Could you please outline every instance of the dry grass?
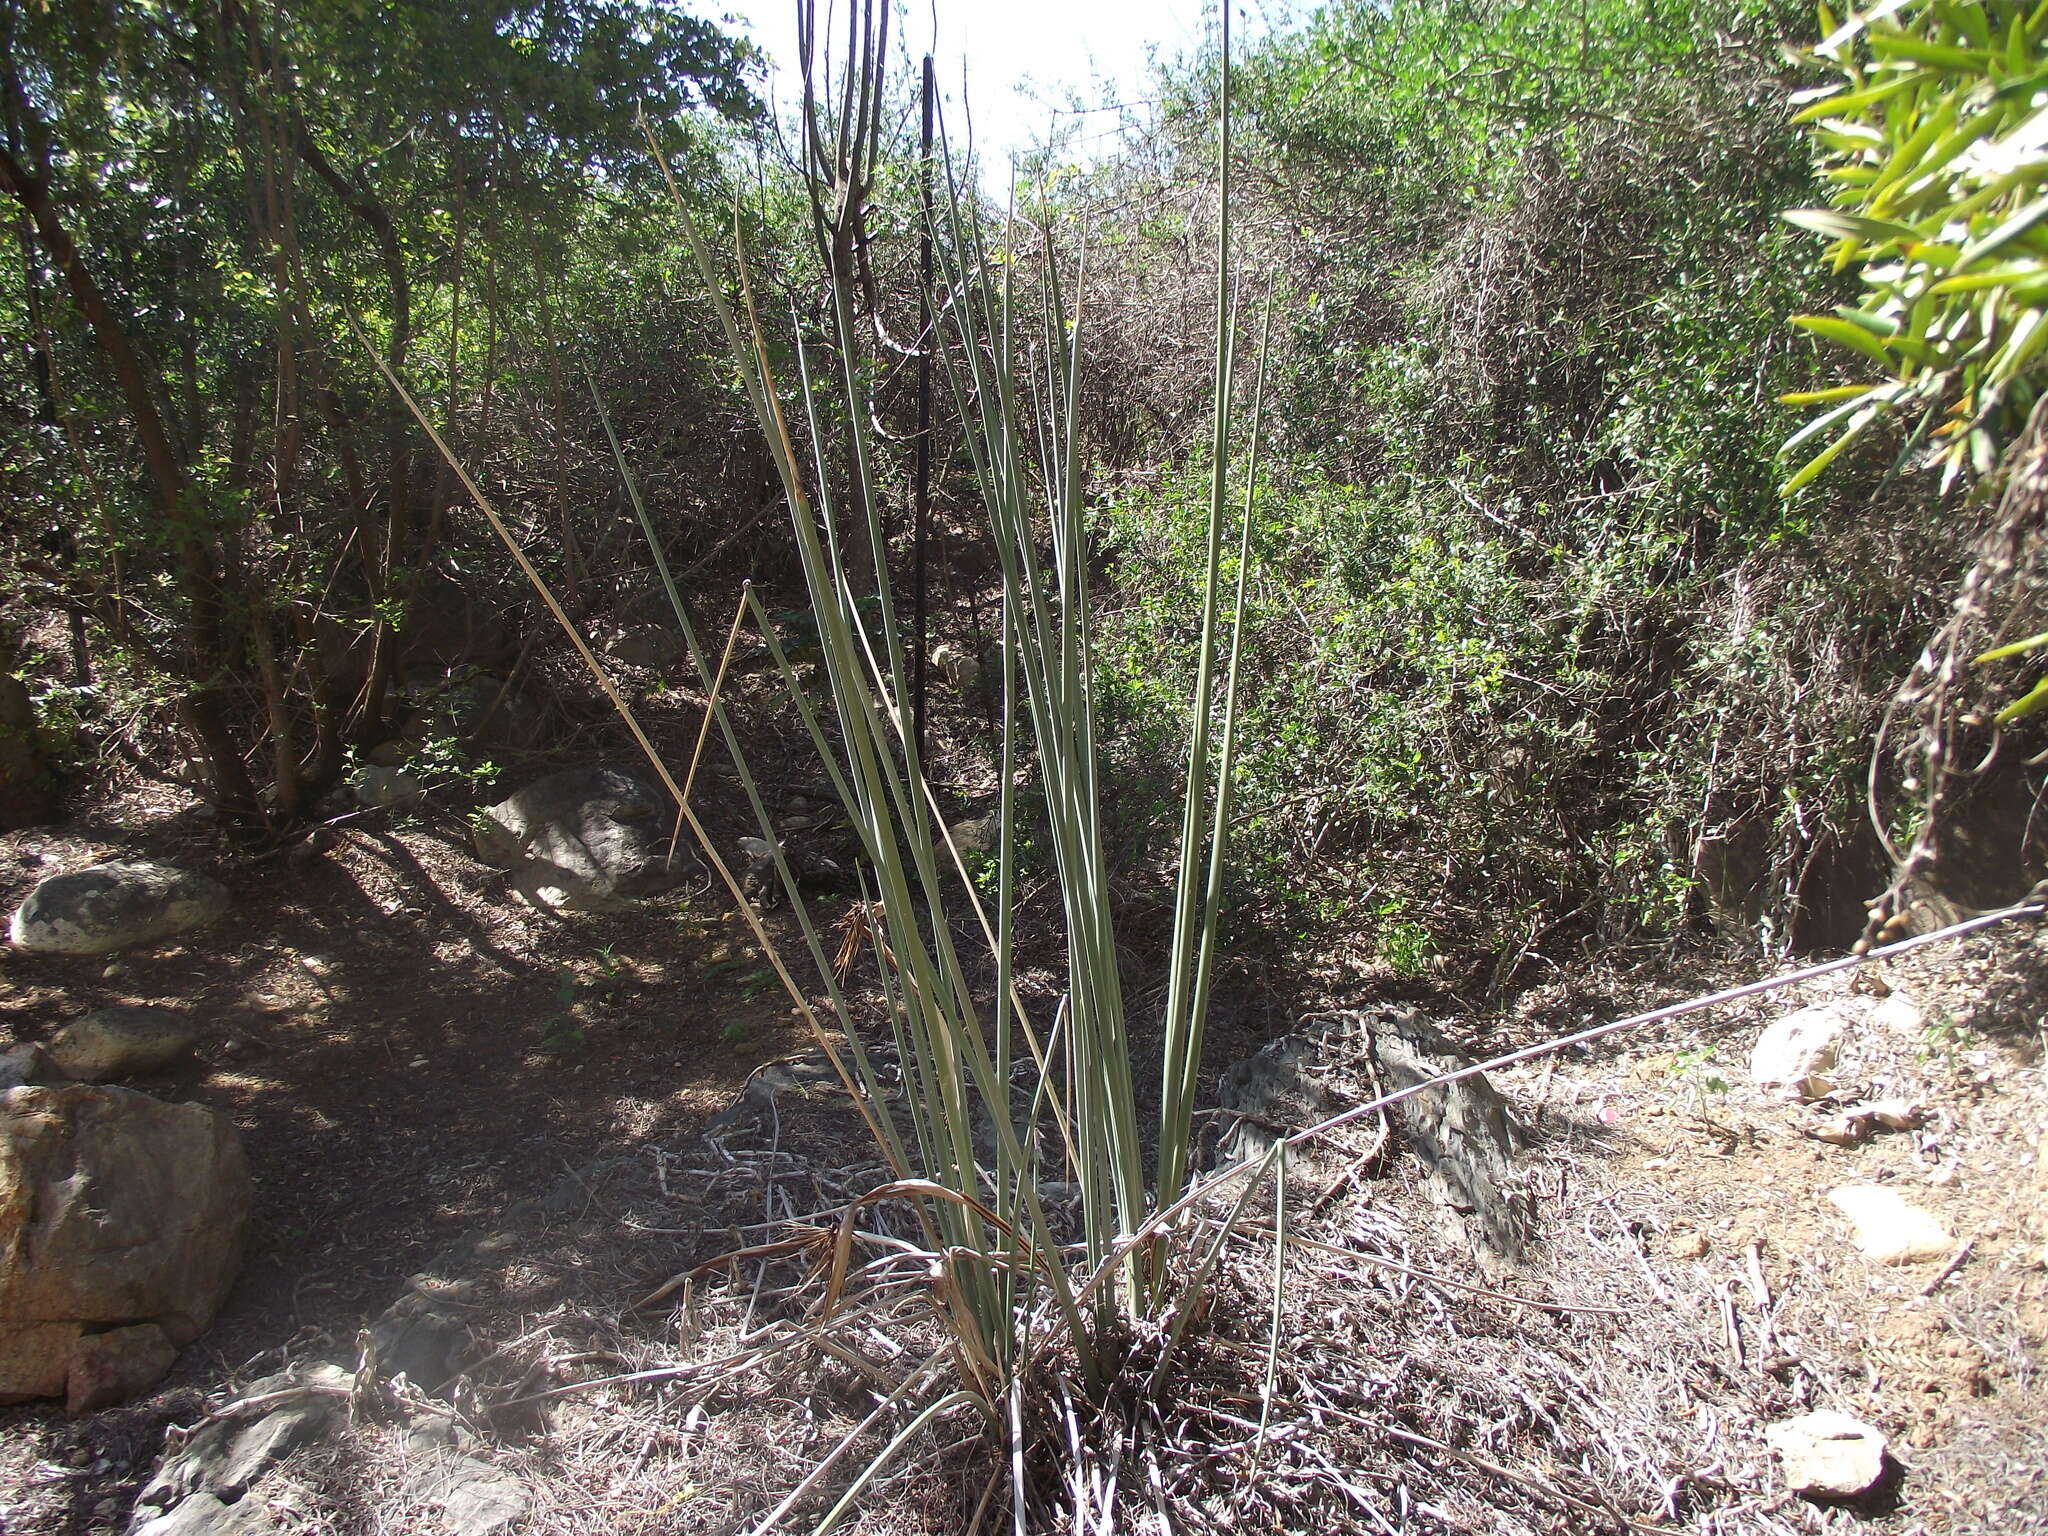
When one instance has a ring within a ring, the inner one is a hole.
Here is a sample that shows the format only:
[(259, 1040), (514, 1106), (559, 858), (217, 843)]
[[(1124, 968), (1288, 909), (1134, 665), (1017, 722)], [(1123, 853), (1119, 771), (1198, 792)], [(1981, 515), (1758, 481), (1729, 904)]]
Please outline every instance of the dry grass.
[[(1762, 1017), (1806, 998), (1779, 999), (1688, 1030), (1520, 1069), (1498, 1083), (1536, 1138), (1524, 1166), (1540, 1237), (1521, 1267), (1483, 1263), (1424, 1189), (1419, 1166), (1371, 1120), (1310, 1146), (1290, 1166), (1285, 1287), (1267, 1404), (1274, 1230), (1270, 1191), (1246, 1211), (1209, 1290), (1210, 1311), (1154, 1384), (1160, 1340), (1138, 1339), (1107, 1404), (1084, 1405), (1051, 1362), (1023, 1444), (1032, 1530), (1437, 1532), (2048, 1531), (2048, 1472), (2035, 1374), (2048, 1313), (2037, 1145), (2048, 1120), (2039, 1071), (2048, 941), (2017, 930), (1887, 964), (1885, 978), (1923, 1009), (1921, 1029), (1858, 1028), (1843, 1051), (1842, 1092), (1914, 1096), (1927, 1107), (1926, 1129), (1837, 1149), (1802, 1134), (1813, 1115), (1741, 1087), (1738, 1062)], [(905, 1213), (869, 1206), (856, 1256), (868, 1265), (828, 1317), (817, 1248), (781, 1249), (726, 1266), (706, 1260), (832, 1228), (839, 1210), (885, 1177), (838, 1090), (800, 1082), (746, 1100), (707, 1135), (592, 1164), (414, 1286), (468, 1321), (479, 1359), (451, 1397), (480, 1454), (522, 1478), (533, 1503), (521, 1531), (556, 1536), (749, 1531), (864, 1422), (849, 1451), (794, 1506), (788, 1528), (808, 1530), (849, 1478), (944, 1381), (943, 1365), (884, 1413), (875, 1408), (941, 1348), (922, 1265), (895, 1261), (890, 1236), (915, 1237)], [(437, 1512), (407, 1489), (424, 1447), (408, 1441), (403, 1387), (388, 1410), (289, 1463), (259, 1490), (285, 1529), (392, 1532), (439, 1529)], [(876, 1534), (1001, 1529), (1009, 1523), (1008, 1444), (962, 1410), (928, 1423), (866, 1493), (847, 1528)], [(1889, 1434), (1904, 1474), (1887, 1498), (1857, 1511), (1825, 1510), (1787, 1495), (1759, 1433), (1772, 1420), (1821, 1406), (1845, 1408)], [(1873, 1179), (1900, 1185), (1976, 1241), (1967, 1262), (1925, 1297), (1929, 1269), (1879, 1270), (1848, 1250), (1823, 1195), (1834, 1183)], [(1370, 1073), (1351, 1045), (1333, 1044), (1321, 1064), (1335, 1091), (1363, 1097)], [(1692, 1093), (1679, 1051), (1717, 1048), (1728, 1090)]]

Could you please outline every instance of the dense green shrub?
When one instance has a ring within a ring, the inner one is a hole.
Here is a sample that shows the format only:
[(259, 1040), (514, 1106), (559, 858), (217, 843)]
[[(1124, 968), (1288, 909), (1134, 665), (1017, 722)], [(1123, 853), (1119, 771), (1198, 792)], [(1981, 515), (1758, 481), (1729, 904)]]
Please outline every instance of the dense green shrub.
[[(1861, 782), (1881, 704), (1909, 666), (1957, 560), (1968, 520), (1932, 517), (1872, 454), (1820, 492), (1782, 501), (1783, 392), (1808, 386), (1817, 363), (1784, 318), (1842, 291), (1780, 211), (1812, 196), (1813, 172), (1788, 113), (1778, 38), (1797, 23), (1778, 7), (1597, 4), (1571, 8), (1433, 3), (1335, 7), (1246, 65), (1259, 123), (1245, 150), (1290, 328), (1277, 350), (1280, 464), (1260, 504), (1241, 806), (1238, 922), (1283, 947), (1363, 926), (1397, 973), (1440, 954), (1454, 975), (1481, 985), (1533, 979), (1536, 956), (1657, 950), (1714, 926), (1765, 945), (1842, 937), (1872, 867)], [(1132, 475), (1104, 521), (1119, 609), (1104, 650), (1104, 680), (1135, 792), (1185, 734), (1172, 706), (1194, 571), (1192, 471)], [(1134, 836), (1136, 866), (1171, 851)]]

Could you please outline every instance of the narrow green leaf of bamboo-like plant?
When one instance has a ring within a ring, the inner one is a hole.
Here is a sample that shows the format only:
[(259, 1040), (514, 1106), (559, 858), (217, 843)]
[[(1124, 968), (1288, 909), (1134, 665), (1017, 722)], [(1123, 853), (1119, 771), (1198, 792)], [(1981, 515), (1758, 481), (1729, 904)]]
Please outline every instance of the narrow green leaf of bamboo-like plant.
[(2008, 725), (2029, 717), (2048, 708), (2048, 679), (2042, 679), (2026, 695), (2002, 708), (1994, 718), (1996, 723), (2001, 726)]
[(1893, 58), (1904, 58), (1942, 72), (1968, 74), (1985, 72), (1993, 60), (1986, 52), (1966, 50), (1913, 38), (1901, 32), (1873, 29), (1870, 38), (1873, 51)]
[(1808, 484), (1821, 473), (1855, 441), (1869, 421), (1869, 416), (1863, 416), (1791, 477), (1781, 488), (1781, 496), (1789, 497)]
[(1193, 994), (1198, 955), (1200, 872), (1210, 746), (1210, 726), (1219, 598), (1220, 548), (1229, 462), (1234, 313), (1230, 267), (1231, 131), (1229, 5), (1220, 11), (1218, 268), (1215, 301), (1216, 347), (1209, 503), (1201, 626), (1184, 795), (1180, 853), (1164, 1019), (1163, 1080), (1157, 1185), (1160, 1200), (1175, 1199), (1185, 1183), (1192, 1104), (1199, 1063), (1193, 1041), (1199, 1026), (1193, 1015)]
[(1799, 391), (1783, 394), (1778, 397), (1779, 403), (1788, 405), (1803, 406), (1857, 400), (1870, 393), (1876, 386), (1865, 384), (1851, 384), (1810, 391)]
[(1888, 369), (1894, 366), (1884, 344), (1863, 327), (1833, 316), (1799, 315), (1791, 318), (1793, 324), (1825, 339), (1857, 351)]
[(1995, 230), (1965, 246), (1958, 264), (1966, 267), (1986, 258), (2025, 236), (2048, 217), (2048, 196), (2043, 196), (2025, 205), (2003, 221)]
[(1810, 99), (1815, 103), (1795, 114), (1792, 121), (1797, 124), (1813, 123), (1839, 114), (1854, 112), (1878, 104), (1917, 84), (1917, 78), (1909, 75), (1890, 80), (1879, 85), (1845, 93), (1837, 86), (1817, 88), (1819, 93), (1797, 92), (1791, 99), (1795, 103)]
[(1873, 242), (1896, 241), (1919, 241), (1923, 236), (1911, 226), (1826, 209), (1802, 208), (1783, 211), (1781, 216), (1789, 223), (1831, 237), (1860, 239)]
[(1987, 651), (1973, 658), (1973, 665), (1981, 665), (1999, 660), (2010, 659), (2029, 654), (2036, 650), (2048, 645), (2048, 630)]

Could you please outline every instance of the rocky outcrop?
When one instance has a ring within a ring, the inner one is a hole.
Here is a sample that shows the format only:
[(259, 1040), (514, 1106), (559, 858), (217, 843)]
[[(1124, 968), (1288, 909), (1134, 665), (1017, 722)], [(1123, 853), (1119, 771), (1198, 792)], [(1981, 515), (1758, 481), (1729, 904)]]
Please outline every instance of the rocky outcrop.
[[(132, 1393), (147, 1385), (137, 1359), (169, 1360), (138, 1327), (152, 1324), (169, 1348), (182, 1347), (207, 1327), (239, 1268), (249, 1204), (249, 1178), (239, 1138), (227, 1118), (204, 1106), (166, 1103), (120, 1088), (76, 1084), (57, 1087), (20, 1087), (0, 1093), (0, 1402), (76, 1393), (98, 1402), (110, 1378)], [(117, 1330), (126, 1333), (116, 1360), (108, 1345), (92, 1341)]]
[(165, 1456), (140, 1493), (134, 1536), (238, 1536), (241, 1532), (273, 1530), (260, 1499), (246, 1497), (268, 1470), (294, 1450), (321, 1439), (343, 1417), (355, 1384), (353, 1375), (333, 1365), (316, 1364), (302, 1371), (282, 1373), (253, 1382), (241, 1399), (253, 1408), (209, 1419)]
[[(1484, 1248), (1509, 1260), (1520, 1257), (1529, 1234), (1529, 1209), (1517, 1161), (1526, 1139), (1501, 1095), (1482, 1074), (1431, 1087), (1393, 1106), (1404, 1141), (1426, 1169), (1430, 1195), (1464, 1220), (1469, 1232)], [(1398, 1093), (1470, 1065), (1447, 1040), (1416, 1013), (1389, 1009), (1371, 1030), (1372, 1049), (1385, 1090)]]
[(66, 1409), (75, 1415), (117, 1404), (146, 1391), (168, 1372), (179, 1352), (162, 1328), (154, 1323), (142, 1323), (81, 1336), (71, 1351), (66, 1386)]
[(80, 1081), (97, 1082), (157, 1071), (171, 1065), (190, 1052), (200, 1030), (185, 1016), (165, 1007), (144, 1005), (110, 1007), (87, 1014), (61, 1029), (49, 1042), (48, 1053), (52, 1064), (67, 1077)]
[[(1335, 1016), (1275, 1041), (1227, 1071), (1218, 1089), (1221, 1106), (1239, 1116), (1219, 1151), (1224, 1162), (1262, 1155), (1280, 1133), (1300, 1129), (1366, 1100), (1374, 1080), (1389, 1094), (1426, 1083), (1466, 1065), (1453, 1046), (1414, 1012), (1386, 1008), (1376, 1012)], [(1482, 1075), (1424, 1089), (1390, 1107), (1402, 1141), (1426, 1169), (1426, 1190), (1482, 1253), (1511, 1260), (1523, 1252), (1530, 1224), (1527, 1196), (1516, 1164), (1524, 1139), (1501, 1096)], [(1359, 1058), (1369, 1052), (1377, 1076), (1358, 1073)]]
[(166, 939), (214, 920), (226, 911), (230, 898), (225, 888), (209, 877), (164, 863), (132, 861), (106, 863), (49, 877), (38, 883), (11, 919), (10, 938), (17, 947), (34, 952), (58, 954), (97, 954)]
[(484, 812), (473, 828), (476, 854), (487, 863), (514, 870), (518, 889), (542, 904), (603, 909), (622, 900), (660, 893), (697, 870), (696, 860), (682, 850), (672, 850), (674, 806), (636, 774), (615, 765), (561, 771), (531, 784)]
[(55, 1085), (66, 1081), (66, 1075), (57, 1068), (41, 1045), (33, 1043), (19, 1043), (0, 1052), (0, 1091), (28, 1085)]

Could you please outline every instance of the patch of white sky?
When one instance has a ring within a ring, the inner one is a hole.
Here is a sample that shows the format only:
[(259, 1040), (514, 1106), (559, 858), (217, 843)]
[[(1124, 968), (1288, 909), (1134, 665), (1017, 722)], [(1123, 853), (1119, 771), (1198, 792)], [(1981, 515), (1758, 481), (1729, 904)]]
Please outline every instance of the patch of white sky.
[[(1219, 0), (911, 0), (892, 16), (892, 64), (930, 52), (950, 135), (959, 136), (964, 91), (987, 186), (1006, 178), (1011, 160), (1056, 140), (1062, 159), (1087, 161), (1111, 150), (1122, 130), (1122, 110), (1144, 117), (1153, 89), (1150, 65), (1197, 53), (1213, 41)], [(769, 88), (778, 113), (801, 97), (796, 0), (746, 0), (735, 20), (770, 60)], [(1241, 0), (1232, 13), (1233, 43), (1282, 26), (1294, 10), (1293, 0)], [(840, 56), (848, 0), (816, 0), (820, 28)]]

